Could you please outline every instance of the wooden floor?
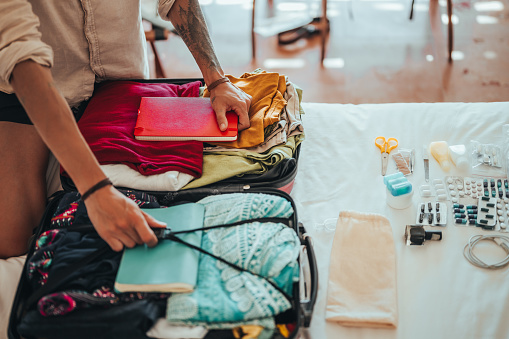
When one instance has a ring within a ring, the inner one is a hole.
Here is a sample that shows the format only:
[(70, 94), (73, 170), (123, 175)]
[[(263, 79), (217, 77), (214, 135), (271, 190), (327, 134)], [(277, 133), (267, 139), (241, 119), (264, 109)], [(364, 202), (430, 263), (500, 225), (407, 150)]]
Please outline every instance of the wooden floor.
[[(300, 40), (292, 45), (280, 46), (274, 33), (280, 25), (294, 25), (320, 14), (320, 2), (316, 0), (297, 1), (274, 0), (271, 9), (264, 0), (258, 0), (256, 4), (257, 49), (255, 61), (251, 56), (251, 30), (252, 0), (202, 0), (201, 4), (217, 54), (225, 72), (237, 76), (258, 68), (287, 75), (289, 79), (304, 90), (303, 102), (345, 103), (442, 102), (478, 102), (509, 101), (509, 0), (491, 1), (453, 1), (454, 44), (453, 63), (447, 63), (447, 21), (445, 0), (416, 0), (413, 20), (409, 20), (411, 0), (328, 0), (328, 12), (330, 27), (324, 65), (320, 64), (320, 40), (318, 36)], [(179, 37), (171, 34), (168, 40), (156, 42), (156, 47), (162, 59), (166, 76), (171, 78), (200, 77), (200, 73), (191, 55)]]

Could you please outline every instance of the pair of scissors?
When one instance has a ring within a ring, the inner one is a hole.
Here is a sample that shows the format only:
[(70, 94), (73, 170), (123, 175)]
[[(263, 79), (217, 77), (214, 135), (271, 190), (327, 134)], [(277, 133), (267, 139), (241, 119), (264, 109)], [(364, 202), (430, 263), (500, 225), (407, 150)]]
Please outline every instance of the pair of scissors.
[(398, 140), (394, 138), (390, 138), (386, 139), (385, 137), (380, 136), (376, 138), (375, 139), (375, 145), (379, 148), (381, 152), (382, 170), (381, 172), (383, 176), (385, 176), (387, 169), (388, 161), (390, 152), (398, 146)]

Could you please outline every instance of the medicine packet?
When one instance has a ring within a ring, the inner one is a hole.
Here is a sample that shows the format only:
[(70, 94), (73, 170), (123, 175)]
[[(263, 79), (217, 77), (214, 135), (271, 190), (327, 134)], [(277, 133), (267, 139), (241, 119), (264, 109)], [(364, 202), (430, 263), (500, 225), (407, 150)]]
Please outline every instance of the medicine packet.
[(472, 174), (484, 176), (502, 176), (506, 172), (505, 161), (506, 155), (504, 155), (501, 146), (494, 144), (483, 144), (475, 140), (471, 140), (470, 145), (470, 159)]

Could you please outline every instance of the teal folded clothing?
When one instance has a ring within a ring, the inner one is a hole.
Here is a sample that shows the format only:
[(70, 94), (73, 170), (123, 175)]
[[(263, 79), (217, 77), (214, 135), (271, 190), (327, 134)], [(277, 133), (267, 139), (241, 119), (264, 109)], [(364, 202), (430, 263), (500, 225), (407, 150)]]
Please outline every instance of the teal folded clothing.
[[(244, 321), (272, 317), (291, 308), (291, 304), (287, 297), (271, 284), (267, 279), (288, 295), (292, 296), (293, 284), (299, 277), (299, 268), (297, 260), (299, 254), (300, 242), (294, 230), (284, 224), (252, 222), (230, 227), (212, 229), (204, 232), (202, 240), (202, 249), (211, 253), (260, 276), (241, 271), (210, 256), (202, 254), (200, 258), (198, 278), (195, 290), (191, 293), (174, 294), (168, 299), (167, 318), (170, 322), (194, 324), (201, 323), (223, 323)], [(199, 202), (205, 205), (205, 226), (222, 225), (255, 218), (272, 217), (288, 218), (294, 213), (291, 204), (283, 198), (261, 194), (231, 194), (229, 195), (208, 197)]]
[(248, 194), (242, 193), (232, 193), (234, 194), (217, 195), (207, 197), (197, 202), (205, 206), (204, 227), (225, 224), (230, 224), (241, 221), (250, 220), (258, 218), (289, 218), (294, 212), (291, 203), (287, 200), (279, 196), (257, 193), (252, 193)]

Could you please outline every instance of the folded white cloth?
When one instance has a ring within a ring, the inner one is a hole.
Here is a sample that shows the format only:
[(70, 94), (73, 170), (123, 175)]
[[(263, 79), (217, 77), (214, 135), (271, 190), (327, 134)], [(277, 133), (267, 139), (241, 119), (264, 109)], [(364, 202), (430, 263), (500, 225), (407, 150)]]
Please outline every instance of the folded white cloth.
[(147, 336), (152, 338), (169, 339), (199, 339), (204, 338), (208, 331), (205, 327), (201, 326), (195, 326), (175, 325), (171, 324), (164, 318), (159, 318), (151, 329), (147, 332)]
[(341, 212), (338, 219), (331, 254), (326, 313), (326, 321), (333, 321), (345, 326), (368, 327), (396, 328), (398, 317), (396, 280), (396, 265), (395, 248), (390, 223), (385, 217), (373, 214), (363, 214), (355, 212)]
[(194, 177), (188, 174), (175, 171), (169, 171), (164, 173), (147, 176), (141, 174), (137, 171), (123, 164), (113, 164), (111, 165), (102, 165), (100, 166), (106, 175), (108, 176), (115, 186), (151, 191), (176, 191), (180, 189), (190, 182)]

